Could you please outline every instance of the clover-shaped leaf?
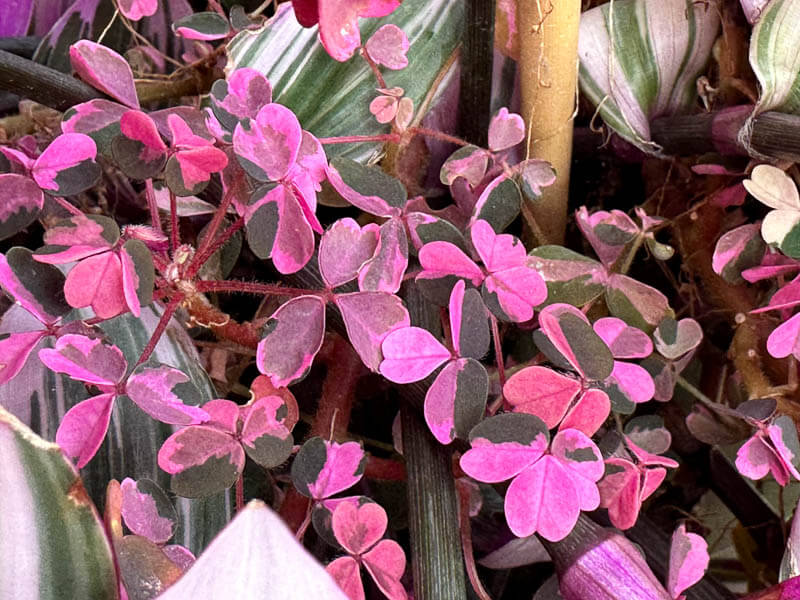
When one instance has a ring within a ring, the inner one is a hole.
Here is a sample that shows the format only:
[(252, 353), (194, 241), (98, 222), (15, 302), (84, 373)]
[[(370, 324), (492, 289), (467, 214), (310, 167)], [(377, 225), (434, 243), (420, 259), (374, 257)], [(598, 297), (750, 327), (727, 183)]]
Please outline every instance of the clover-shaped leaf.
[(409, 47), (409, 41), (402, 29), (392, 24), (387, 24), (380, 27), (367, 41), (364, 47), (369, 56), (378, 64), (394, 70), (404, 69), (408, 64), (407, 54)]
[(102, 170), (95, 160), (97, 149), (94, 141), (89, 136), (78, 133), (64, 133), (53, 140), (36, 160), (31, 168), (31, 175), (36, 182), (44, 191), (54, 195), (65, 196), (77, 194), (94, 186), (100, 178)]
[(124, 58), (108, 47), (87, 39), (83, 39), (72, 45), (69, 50), (70, 61), (73, 68), (81, 78), (94, 87), (104, 92), (113, 98), (134, 109), (139, 109), (139, 103), (130, 66)]
[(358, 442), (348, 442), (341, 444), (314, 437), (305, 442), (292, 463), (291, 475), (294, 486), (300, 493), (318, 501), (329, 497), (352, 486), (360, 480), (363, 475), (366, 458), (363, 450)]
[(707, 543), (700, 535), (687, 532), (685, 524), (682, 523), (674, 532), (671, 540), (669, 569), (667, 577), (667, 588), (672, 598), (678, 598), (682, 592), (696, 583), (702, 578), (708, 566), (710, 560)]

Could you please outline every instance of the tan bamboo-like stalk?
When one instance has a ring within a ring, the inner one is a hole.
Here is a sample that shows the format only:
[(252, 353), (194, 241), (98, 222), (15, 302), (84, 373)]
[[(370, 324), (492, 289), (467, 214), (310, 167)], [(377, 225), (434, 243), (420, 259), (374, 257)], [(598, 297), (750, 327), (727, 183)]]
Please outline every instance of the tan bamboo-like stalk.
[(522, 114), (528, 126), (528, 157), (548, 160), (557, 171), (557, 180), (552, 186), (545, 188), (542, 197), (535, 201), (525, 200), (526, 242), (549, 243), (562, 243), (566, 228), (571, 154), (577, 83), (577, 47), (581, 0), (518, 0), (517, 15), (520, 35)]

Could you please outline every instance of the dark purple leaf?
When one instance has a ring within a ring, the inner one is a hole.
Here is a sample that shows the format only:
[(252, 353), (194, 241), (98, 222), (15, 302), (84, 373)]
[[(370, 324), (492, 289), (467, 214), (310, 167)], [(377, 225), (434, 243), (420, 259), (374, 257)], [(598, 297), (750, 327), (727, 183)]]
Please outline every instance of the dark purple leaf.
[(490, 182), (484, 189), (478, 199), (472, 213), (471, 223), (481, 220), (488, 222), (495, 231), (502, 231), (512, 223), (519, 213), (522, 199), (520, 190), (516, 182), (504, 173)]

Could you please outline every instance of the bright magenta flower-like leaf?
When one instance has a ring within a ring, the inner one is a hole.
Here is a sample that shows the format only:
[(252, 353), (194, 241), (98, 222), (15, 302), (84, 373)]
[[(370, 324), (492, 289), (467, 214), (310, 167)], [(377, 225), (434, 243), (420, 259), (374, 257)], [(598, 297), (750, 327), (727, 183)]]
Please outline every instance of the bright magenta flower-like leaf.
[(390, 69), (397, 70), (405, 68), (408, 64), (407, 54), (409, 47), (409, 41), (402, 29), (392, 24), (388, 24), (379, 28), (369, 39), (365, 45), (365, 49), (374, 62)]
[(126, 384), (125, 392), (141, 409), (155, 419), (165, 423), (177, 425), (186, 425), (203, 422), (208, 418), (207, 412), (192, 404), (197, 404), (201, 396), (198, 390), (190, 381), (188, 376), (180, 370), (164, 365), (153, 366), (143, 365), (137, 368)]
[(784, 358), (790, 355), (800, 358), (800, 313), (797, 313), (772, 331), (767, 340), (767, 349), (770, 355), (776, 358)]
[(234, 149), (241, 164), (251, 176), (262, 182), (277, 181), (285, 177), (296, 160), (301, 143), (302, 131), (299, 122), (293, 112), (284, 106), (276, 103), (270, 103), (260, 109), (255, 119), (242, 121), (237, 124), (233, 137)]
[(64, 373), (77, 380), (97, 386), (101, 391), (114, 393), (117, 383), (123, 379), (127, 369), (127, 363), (119, 347), (106, 345), (99, 339), (92, 339), (82, 335), (70, 334), (62, 336), (58, 339), (54, 348), (41, 350), (39, 354), (41, 360), (47, 367), (56, 372)]
[(382, 350), (384, 359), (380, 366), (380, 372), (388, 379), (396, 383), (409, 383), (423, 379), (452, 357), (452, 353), (427, 330), (417, 327), (405, 327), (394, 331), (385, 338), (382, 344)]
[(85, 39), (77, 42), (70, 47), (69, 53), (71, 65), (81, 78), (94, 87), (100, 90), (129, 107), (136, 109), (140, 106), (136, 91), (132, 72), (130, 66), (124, 58), (106, 46)]
[(148, 179), (160, 174), (164, 167), (167, 157), (167, 147), (161, 138), (156, 125), (147, 114), (137, 110), (131, 110), (123, 114), (119, 122), (121, 136), (117, 136), (112, 143), (112, 150), (115, 161), (120, 168), (129, 176), (136, 179)]
[(493, 116), (489, 126), (488, 137), (488, 143), (490, 150), (495, 152), (508, 149), (519, 143), (524, 139), (525, 133), (525, 125), (521, 116), (514, 113), (509, 113), (507, 108), (503, 107)]
[(341, 444), (315, 437), (306, 441), (296, 456), (292, 464), (291, 475), (294, 486), (302, 494), (319, 501), (351, 487), (360, 480), (363, 475), (366, 461), (366, 455), (358, 442), (348, 442)]
[(667, 578), (667, 589), (672, 598), (678, 598), (682, 592), (696, 583), (700, 580), (708, 567), (710, 559), (706, 542), (700, 535), (687, 532), (685, 524), (682, 523), (673, 534), (671, 543), (669, 567)]
[(797, 469), (800, 465), (800, 444), (794, 422), (788, 415), (782, 415), (772, 420), (770, 424), (758, 423), (756, 431), (738, 450), (735, 464), (741, 474), (751, 479), (756, 480), (763, 478), (770, 471), (779, 485), (784, 486), (789, 482), (790, 475), (800, 480), (800, 473)]
[(351, 600), (364, 599), (363, 585), (361, 581), (359, 565), (363, 564), (383, 593), (391, 600), (406, 600), (407, 594), (399, 580), (405, 570), (406, 562), (405, 554), (399, 544), (392, 540), (381, 540), (388, 521), (385, 511), (377, 503), (365, 503), (360, 506), (347, 502), (341, 502), (334, 510), (332, 520), (332, 528), (336, 541), (351, 555), (334, 560), (326, 569), (332, 576)]
[(221, 150), (213, 146), (213, 142), (195, 133), (187, 122), (180, 116), (176, 114), (169, 114), (166, 119), (171, 134), (173, 151), (167, 163), (165, 175), (167, 184), (174, 193), (179, 196), (189, 196), (199, 193), (207, 184), (212, 173), (222, 171), (228, 163), (227, 155)]
[(66, 196), (77, 194), (94, 186), (101, 176), (101, 168), (95, 161), (97, 151), (95, 143), (89, 136), (78, 133), (65, 133), (55, 138), (35, 161), (31, 169), (31, 175), (38, 185), (45, 191), (53, 195)]
[(288, 301), (276, 310), (264, 326), (265, 333), (258, 345), (256, 361), (259, 371), (268, 376), (275, 387), (285, 387), (305, 376), (322, 344), (325, 331), (325, 303), (319, 296), (302, 296)]
[(241, 68), (234, 70), (227, 79), (220, 79), (214, 82), (210, 91), (211, 108), (215, 117), (226, 130), (232, 133), (238, 124), (245, 119), (255, 119), (263, 106), (272, 102), (272, 88), (270, 83), (262, 73), (250, 68)]

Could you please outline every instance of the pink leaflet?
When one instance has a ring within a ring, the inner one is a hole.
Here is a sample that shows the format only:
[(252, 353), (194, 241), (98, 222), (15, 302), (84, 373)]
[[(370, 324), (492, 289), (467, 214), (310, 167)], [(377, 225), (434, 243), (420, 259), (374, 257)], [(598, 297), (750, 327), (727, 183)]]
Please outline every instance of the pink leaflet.
[(358, 276), (359, 291), (377, 291), (394, 293), (399, 290), (406, 270), (408, 266), (408, 241), (403, 221), (397, 217), (393, 217), (381, 225), (379, 232), (379, 238), (373, 256), (361, 266)]
[(302, 132), (298, 119), (291, 110), (280, 104), (270, 103), (260, 109), (255, 119), (248, 122), (241, 122), (237, 125), (233, 135), (233, 145), (238, 159), (249, 174), (261, 181), (278, 181), (285, 177), (296, 160), (301, 143)]
[(365, 48), (370, 57), (378, 64), (393, 70), (404, 69), (408, 64), (407, 54), (409, 47), (409, 41), (402, 29), (392, 24), (387, 24), (379, 28), (369, 39), (365, 44)]
[(641, 481), (640, 472), (636, 465), (626, 459), (613, 457), (606, 460), (606, 464), (612, 467), (604, 478), (598, 483), (601, 499), (601, 507), (608, 509), (610, 522), (616, 527), (623, 530), (630, 528), (636, 523), (641, 506)]
[(36, 218), (44, 203), (44, 196), (36, 183), (29, 178), (22, 175), (9, 173), (0, 175), (0, 195), (3, 199), (0, 209), (0, 232), (4, 238), (14, 234), (19, 230), (25, 227)]
[(461, 357), (460, 346), (460, 336), (462, 324), (464, 295), (465, 291), (465, 284), (463, 280), (458, 280), (451, 291), (448, 307), (449, 320), (451, 337), (454, 350), (457, 355)]
[(406, 600), (408, 596), (400, 580), (405, 570), (406, 564), (406, 558), (402, 548), (395, 540), (380, 540), (371, 550), (362, 555), (362, 562), (379, 588), (389, 600)]
[(334, 442), (324, 441), (326, 449), (326, 461), (314, 481), (308, 484), (309, 494), (316, 500), (327, 498), (352, 486), (360, 480), (363, 475), (363, 469), (362, 462), (365, 456), (361, 445), (357, 442), (348, 442), (341, 444)]
[(419, 251), (419, 259), (423, 270), (418, 277), (431, 279), (454, 275), (471, 281), (475, 285), (479, 287), (485, 276), (479, 267), (461, 250), (456, 246), (448, 242), (435, 241), (424, 245)]
[(648, 334), (634, 327), (628, 325), (623, 320), (612, 317), (605, 317), (597, 320), (592, 326), (595, 331), (607, 345), (616, 359), (628, 359), (645, 358), (653, 352), (653, 345)]
[(120, 349), (112, 345), (106, 345), (99, 339), (92, 339), (82, 335), (68, 334), (57, 339), (55, 347), (40, 350), (39, 355), (40, 360), (51, 370), (61, 373), (65, 373), (74, 379), (99, 386), (115, 386), (124, 376), (127, 369), (127, 363)]
[(85, 162), (94, 162), (97, 152), (96, 144), (89, 136), (78, 133), (65, 133), (54, 139), (36, 160), (31, 171), (31, 176), (42, 189), (50, 191), (59, 191), (59, 184), (55, 181), (60, 173)]
[(163, 544), (173, 536), (175, 524), (168, 518), (160, 516), (154, 498), (148, 493), (139, 491), (136, 481), (130, 478), (126, 478), (121, 483), (122, 505), (121, 511), (125, 524), (132, 533), (142, 536), (157, 544)]
[(321, 274), (326, 285), (330, 288), (335, 288), (356, 278), (360, 268), (373, 254), (377, 246), (379, 227), (373, 223), (360, 227), (356, 221), (350, 218), (344, 218), (336, 221), (322, 236), (320, 241), (318, 259)]
[(259, 111), (264, 105), (272, 102), (272, 90), (271, 85), (267, 78), (260, 72), (250, 68), (238, 68), (227, 79), (227, 96), (217, 103), (225, 110), (238, 118), (256, 118)]
[(137, 292), (139, 285), (139, 279), (133, 259), (124, 247), (119, 250), (118, 256), (120, 260), (122, 287), (126, 305), (134, 316), (139, 317), (141, 307)]
[(503, 394), (506, 399), (514, 408), (514, 412), (524, 412), (535, 415), (544, 421), (549, 430), (556, 427), (566, 413), (568, 408), (581, 391), (581, 383), (573, 377), (566, 376), (546, 367), (535, 365), (522, 369), (510, 377), (503, 388)]
[(124, 16), (132, 21), (139, 21), (142, 17), (154, 15), (158, 8), (158, 0), (118, 0), (118, 6), (119, 10)]
[(128, 311), (128, 307), (124, 287), (122, 266), (120, 258), (116, 252), (108, 251), (84, 259), (71, 269), (67, 276), (64, 288), (65, 297), (69, 305), (78, 308), (90, 306), (98, 317), (107, 319)]
[(791, 354), (800, 359), (800, 313), (798, 313), (780, 325), (769, 335), (766, 346), (769, 354), (776, 358), (785, 358)]
[(639, 365), (618, 361), (614, 361), (613, 371), (605, 383), (608, 384), (616, 384), (624, 395), (631, 401), (636, 404), (643, 403), (652, 399), (655, 392), (655, 385), (649, 372)]
[(120, 130), (122, 134), (129, 138), (140, 142), (149, 150), (149, 154), (143, 155), (142, 160), (149, 162), (166, 151), (167, 147), (163, 141), (154, 122), (146, 113), (136, 110), (129, 110), (120, 118)]
[(326, 572), (331, 576), (339, 587), (346, 595), (351, 600), (365, 600), (363, 585), (361, 579), (359, 563), (355, 559), (350, 556), (344, 556), (334, 560), (325, 567)]
[(578, 309), (570, 305), (563, 303), (556, 303), (547, 306), (540, 311), (538, 319), (541, 330), (559, 353), (563, 355), (566, 359), (583, 378), (585, 375), (580, 367), (577, 357), (571, 347), (570, 342), (564, 334), (560, 321), (562, 315), (567, 314), (571, 315), (589, 325), (588, 318)]
[[(728, 265), (734, 267), (736, 262), (740, 257), (752, 240), (760, 241), (760, 234), (761, 224), (758, 222), (737, 227), (727, 232), (720, 237), (715, 247), (712, 260), (712, 268), (716, 274), (721, 275)], [(761, 251), (763, 255), (763, 246)]]
[(788, 257), (778, 252), (772, 252), (768, 251), (763, 257), (760, 265), (752, 268), (746, 269), (742, 272), (742, 277), (747, 281), (751, 283), (797, 271), (800, 267), (800, 261)]
[(81, 214), (62, 221), (47, 230), (44, 235), (44, 243), (51, 246), (67, 246), (65, 250), (53, 253), (35, 254), (34, 259), (40, 262), (51, 264), (58, 264), (75, 261), (101, 252), (111, 248), (111, 244), (103, 237), (104, 227), (98, 222)]
[(481, 260), (489, 272), (496, 272), (525, 264), (526, 256), (526, 249), (519, 239), (509, 234), (496, 234), (488, 222), (482, 220), (478, 220), (472, 224), (470, 233), (473, 244)]
[(379, 95), (370, 102), (369, 109), (370, 113), (374, 115), (377, 122), (383, 124), (391, 122), (397, 113), (399, 104), (398, 99), (391, 96)]
[(524, 322), (530, 320), (534, 313), (534, 307), (544, 302), (547, 296), (547, 288), (544, 281), (537, 271), (526, 266), (518, 266), (491, 273), (484, 281), (484, 288), (487, 293), (496, 295), (500, 309), (507, 319), (513, 322)]
[(489, 125), (488, 138), (488, 143), (489, 149), (496, 152), (510, 148), (521, 142), (525, 136), (525, 125), (521, 116), (514, 113), (510, 113), (506, 107), (502, 107), (493, 117)]
[[(588, 211), (584, 205), (576, 212), (576, 221), (583, 234), (589, 242), (600, 260), (606, 267), (610, 267), (620, 256), (625, 246), (636, 235), (641, 231), (626, 213), (618, 210), (606, 211), (597, 211), (589, 215)], [(601, 234), (597, 228), (601, 225), (612, 228), (620, 233), (610, 238)], [(611, 239), (619, 243), (611, 243)]]
[(87, 464), (96, 453), (102, 443), (107, 431), (114, 402), (114, 394), (101, 394), (90, 398), (75, 405), (64, 415), (56, 433), (56, 442), (69, 457), (77, 458), (77, 467), (81, 468)]
[(167, 439), (159, 450), (158, 457), (158, 466), (168, 473), (174, 475), (195, 466), (203, 465), (208, 460), (214, 458), (221, 459), (225, 457), (239, 474), (243, 468), (245, 461), (245, 453), (240, 443), (230, 434), (206, 425), (194, 425), (182, 429), (173, 434)]
[(130, 109), (117, 103), (102, 99), (95, 99), (71, 107), (65, 114), (61, 124), (62, 133), (80, 133), (89, 135), (118, 123), (123, 114)]
[[(458, 177), (465, 179), (468, 184), (474, 188), (480, 184), (486, 173), (488, 165), (489, 155), (485, 150), (474, 146), (469, 146), (457, 151), (446, 160), (440, 172), (440, 179), (444, 185), (452, 186)], [(468, 212), (472, 213), (472, 206)], [(452, 158), (457, 155), (460, 158)]]
[(221, 399), (215, 399), (203, 404), (202, 409), (208, 414), (209, 419), (204, 425), (235, 435), (237, 431), (237, 423), (241, 413), (239, 405), (232, 401)]
[(459, 435), (466, 437), (470, 429), (480, 421), (484, 414), (488, 387), (488, 377), (483, 366), (472, 358), (461, 358), (449, 362), (436, 377), (426, 394), (424, 402), (424, 417), (429, 428), (438, 441), (443, 444), (449, 444)]
[(285, 387), (306, 374), (322, 344), (325, 330), (325, 303), (319, 296), (301, 296), (290, 300), (274, 312), (267, 323), (266, 334), (258, 344), (256, 361), (259, 371), (268, 376), (275, 387)]
[(34, 295), (25, 288), (23, 284), (15, 274), (9, 265), (5, 256), (0, 253), (0, 286), (17, 302), (24, 308), (38, 319), (42, 324), (54, 324), (60, 317), (56, 315), (49, 314), (44, 306), (39, 303)]
[(472, 478), (485, 483), (495, 483), (509, 479), (516, 476), (535, 463), (542, 457), (547, 449), (548, 443), (546, 436), (540, 432), (528, 445), (517, 442), (508, 442), (494, 443), (484, 438), (476, 438), (471, 441), (472, 448), (462, 455), (460, 462), (461, 469)]
[(390, 205), (386, 199), (377, 195), (364, 195), (346, 183), (336, 168), (331, 164), (329, 164), (326, 171), (326, 175), (329, 182), (340, 195), (351, 204), (364, 211), (377, 216), (386, 217), (401, 216), (402, 212), (401, 208)]
[(388, 15), (400, 4), (400, 0), (325, 0), (318, 3), (319, 31), (320, 40), (330, 56), (339, 62), (343, 62), (348, 60), (361, 43), (358, 21), (358, 17), (378, 17)]
[(172, 391), (177, 384), (188, 382), (189, 378), (181, 371), (165, 365), (154, 368), (147, 368), (139, 369), (127, 382), (125, 392), (142, 410), (155, 419), (164, 423), (179, 425), (199, 424), (210, 420), (207, 412), (196, 406), (187, 405)]
[(393, 331), (410, 326), (410, 319), (407, 311), (399, 297), (381, 292), (358, 292), (337, 295), (335, 302), (342, 315), (350, 342), (366, 366), (374, 372), (378, 372), (383, 356), (381, 348), (383, 340)]
[(222, 170), (227, 164), (227, 157), (223, 151), (214, 147), (207, 146), (178, 151), (175, 156), (180, 168), (184, 187), (188, 190), (192, 190), (200, 184), (209, 181), (211, 174)]
[(287, 177), (296, 193), (300, 202), (305, 217), (314, 231), (321, 234), (323, 229), (315, 214), (317, 203), (316, 193), (322, 189), (320, 184), (327, 178), (327, 159), (322, 145), (317, 138), (303, 129), (300, 147), (295, 162), (290, 169)]
[(0, 340), (0, 385), (5, 384), (16, 376), (25, 364), (30, 354), (39, 342), (42, 339), (47, 335), (46, 331), (31, 331), (29, 332), (11, 333), (4, 339)]
[(797, 436), (796, 427), (792, 418), (786, 415), (781, 415), (773, 420), (772, 424), (767, 427), (767, 432), (776, 452), (790, 474), (800, 481), (800, 474), (795, 465), (798, 461), (799, 456), (794, 453), (800, 450)]
[(421, 380), (428, 376), (437, 368), (451, 357), (451, 352), (428, 331), (417, 327), (405, 327), (394, 331), (387, 336), (382, 343), (383, 361), (380, 365), (380, 373), (390, 380), (396, 383), (409, 383)]
[(85, 39), (77, 42), (69, 48), (70, 61), (73, 68), (83, 80), (129, 107), (138, 109), (140, 105), (138, 99), (131, 69), (124, 58), (109, 48)]
[(571, 428), (578, 430), (587, 435), (593, 435), (607, 419), (611, 409), (610, 400), (608, 396), (603, 390), (591, 388), (586, 390), (569, 410), (559, 426), (560, 430)]
[(682, 592), (696, 583), (702, 578), (708, 566), (710, 559), (707, 548), (707, 544), (701, 536), (693, 533), (687, 533), (685, 525), (683, 523), (673, 532), (670, 551), (669, 569), (667, 579), (667, 590), (672, 598), (677, 598)]
[(698, 322), (690, 318), (684, 318), (677, 322), (675, 336), (669, 343), (664, 338), (660, 327), (653, 332), (653, 337), (657, 351), (666, 358), (673, 361), (678, 359), (695, 349), (701, 343), (703, 336), (702, 329)]
[[(602, 478), (605, 468), (602, 456), (598, 448), (587, 435), (580, 431), (573, 429), (562, 429), (553, 438), (550, 451), (551, 455), (563, 463), (573, 472), (593, 484)], [(579, 489), (581, 506), (581, 510), (594, 510), (599, 504), (600, 499), (595, 485), (591, 485), (586, 491)]]
[(764, 477), (768, 472), (772, 472), (774, 478), (779, 485), (784, 486), (789, 482), (789, 473), (784, 463), (776, 452), (764, 439), (761, 432), (757, 432), (742, 445), (737, 452), (737, 457), (735, 463), (737, 470), (743, 475), (754, 480), (758, 480)]
[(182, 571), (185, 571), (194, 564), (196, 558), (188, 549), (180, 545), (165, 545), (161, 548), (162, 552)]
[(284, 419), (278, 419), (277, 413), (285, 404), (284, 400), (276, 394), (259, 398), (252, 405), (248, 406), (242, 411), (245, 415), (241, 433), (241, 442), (248, 446), (253, 447), (258, 438), (265, 436), (276, 437), (285, 440), (289, 435), (289, 431), (284, 424)]
[(347, 552), (354, 555), (360, 555), (372, 547), (383, 536), (388, 522), (388, 518), (385, 511), (378, 503), (368, 502), (358, 507), (350, 502), (342, 502), (334, 510), (332, 518), (332, 528), (336, 539)]

